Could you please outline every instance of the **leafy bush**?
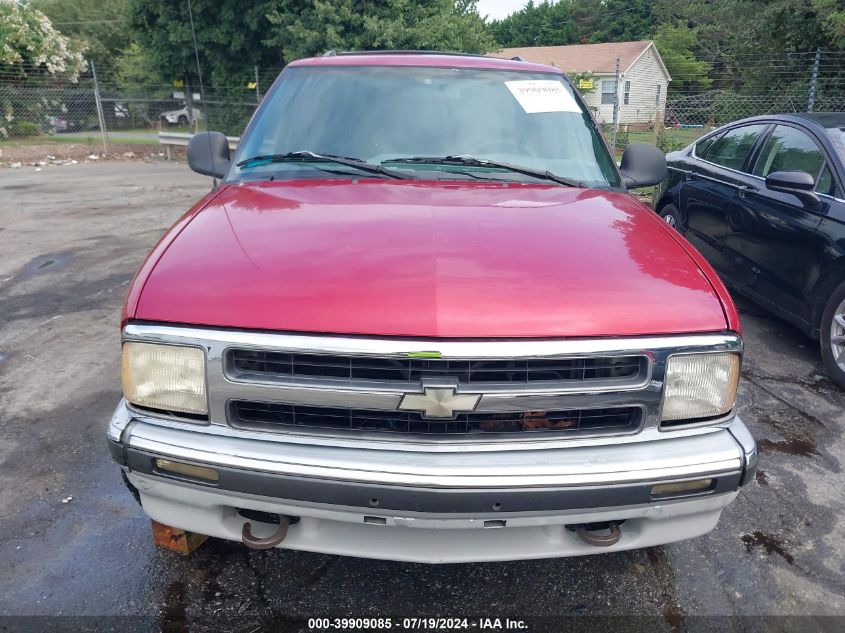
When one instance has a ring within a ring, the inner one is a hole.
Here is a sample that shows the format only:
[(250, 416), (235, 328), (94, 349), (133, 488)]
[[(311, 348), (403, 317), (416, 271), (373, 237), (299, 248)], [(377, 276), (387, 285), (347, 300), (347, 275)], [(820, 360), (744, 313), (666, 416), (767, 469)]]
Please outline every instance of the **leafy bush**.
[(661, 130), (658, 135), (657, 142), (657, 146), (662, 152), (666, 153), (676, 151), (684, 148), (689, 142), (671, 131)]
[(14, 121), (8, 126), (9, 128), (8, 132), (11, 137), (27, 137), (38, 136), (41, 132), (38, 125), (30, 121), (20, 120), (22, 121)]

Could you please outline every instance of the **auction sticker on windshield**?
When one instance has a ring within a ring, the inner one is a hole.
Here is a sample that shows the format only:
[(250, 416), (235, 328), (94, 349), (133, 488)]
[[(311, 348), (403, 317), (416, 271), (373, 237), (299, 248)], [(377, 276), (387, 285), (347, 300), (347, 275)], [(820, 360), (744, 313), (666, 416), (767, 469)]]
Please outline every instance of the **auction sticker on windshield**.
[(505, 84), (526, 113), (565, 112), (581, 113), (581, 111), (573, 96), (567, 90), (562, 82), (554, 80), (519, 80), (505, 82)]

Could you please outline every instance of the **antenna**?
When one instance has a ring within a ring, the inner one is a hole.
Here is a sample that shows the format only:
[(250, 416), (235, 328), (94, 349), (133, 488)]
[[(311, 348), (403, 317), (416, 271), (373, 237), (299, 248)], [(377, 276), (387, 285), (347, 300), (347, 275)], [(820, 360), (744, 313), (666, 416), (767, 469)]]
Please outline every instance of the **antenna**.
[[(204, 90), (201, 67), (199, 58), (197, 42), (194, 24), (192, 9), (191, 0), (187, 0), (189, 14), (189, 18), (196, 62), (200, 91), (200, 99), (205, 107), (206, 103), (204, 97)], [(209, 154), (212, 164), (212, 169), (216, 171), (214, 164), (214, 156), (210, 136), (208, 136)], [(213, 186), (217, 187), (217, 179), (215, 175), (213, 179)], [(192, 122), (193, 120), (193, 112), (190, 112)]]

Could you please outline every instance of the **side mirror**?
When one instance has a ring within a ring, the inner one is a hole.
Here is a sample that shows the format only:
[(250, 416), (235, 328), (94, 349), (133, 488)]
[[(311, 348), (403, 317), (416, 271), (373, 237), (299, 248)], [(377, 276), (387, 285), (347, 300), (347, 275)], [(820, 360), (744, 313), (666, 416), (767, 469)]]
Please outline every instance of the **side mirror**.
[(769, 174), (766, 178), (765, 182), (766, 186), (769, 190), (787, 193), (794, 195), (806, 206), (814, 206), (821, 201), (814, 192), (815, 184), (814, 178), (808, 173), (801, 171), (777, 171)]
[(210, 131), (195, 134), (190, 140), (187, 147), (187, 159), (189, 167), (197, 173), (222, 179), (229, 170), (231, 160), (228, 140), (225, 135), (219, 132)]
[(667, 167), (665, 155), (657, 147), (644, 144), (631, 144), (626, 147), (621, 160), (620, 171), (625, 187), (630, 189), (657, 185), (667, 177)]

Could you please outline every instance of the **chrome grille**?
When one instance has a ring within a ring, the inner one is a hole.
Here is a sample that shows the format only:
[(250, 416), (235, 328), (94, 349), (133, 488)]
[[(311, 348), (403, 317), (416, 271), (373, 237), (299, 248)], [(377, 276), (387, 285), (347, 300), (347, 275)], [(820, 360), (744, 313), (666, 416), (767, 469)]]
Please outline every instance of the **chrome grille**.
[(420, 413), (396, 411), (373, 411), (369, 410), (302, 406), (243, 401), (232, 401), (229, 407), (230, 422), (236, 426), (253, 430), (275, 430), (305, 428), (421, 434), (449, 434), (522, 433), (567, 434), (583, 432), (609, 432), (620, 433), (636, 429), (640, 424), (642, 410), (637, 407), (559, 410), (536, 412), (488, 413), (466, 413), (449, 420), (426, 420)]
[(427, 378), (448, 378), (467, 385), (498, 383), (576, 382), (607, 380), (613, 382), (637, 381), (647, 369), (647, 359), (642, 356), (609, 356), (539, 359), (493, 359), (467, 360), (432, 358), (386, 358), (358, 356), (325, 355), (238, 349), (228, 351), (228, 362), (231, 374), (238, 378), (324, 378), (354, 381), (375, 381), (417, 383)]
[[(495, 450), (521, 450), (527, 439), (561, 444), (575, 438), (653, 433), (659, 428), (666, 361), (672, 354), (742, 350), (741, 338), (732, 333), (579, 339), (529, 339), (483, 340), (425, 339), (281, 333), (137, 323), (129, 323), (124, 330), (124, 339), (199, 347), (205, 351), (208, 386), (208, 424), (220, 433), (236, 433), (246, 428), (275, 432), (280, 436), (300, 436), (294, 441), (322, 443), (396, 441), (416, 433), (432, 441), (406, 441), (417, 450), (441, 450), (446, 437), (466, 451), (492, 450), (490, 444), (502, 440)], [(430, 393), (443, 398), (457, 415), (447, 419), (415, 412), (430, 410), (417, 398), (420, 409), (404, 405), (408, 395), (429, 397)], [(636, 409), (636, 421), (595, 413), (604, 409), (625, 415), (625, 409)], [(470, 412), (468, 398), (452, 404), (450, 398), (471, 395), (479, 396)], [(569, 421), (577, 410), (582, 412), (575, 427)], [(538, 418), (549, 422), (532, 428)]]

